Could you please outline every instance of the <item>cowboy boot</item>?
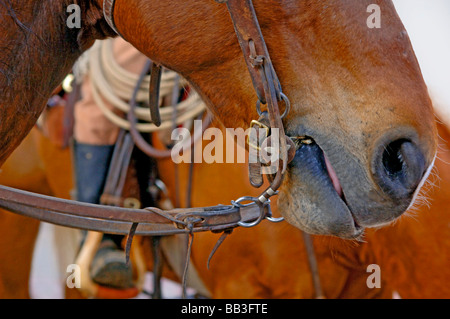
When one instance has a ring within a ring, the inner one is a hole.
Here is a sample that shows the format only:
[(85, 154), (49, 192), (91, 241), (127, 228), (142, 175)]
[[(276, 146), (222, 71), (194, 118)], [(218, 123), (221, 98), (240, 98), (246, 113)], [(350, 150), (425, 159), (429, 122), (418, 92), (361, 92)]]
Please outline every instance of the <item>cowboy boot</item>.
[[(108, 172), (109, 166), (115, 145), (95, 145), (85, 144), (74, 142), (74, 148), (75, 170), (76, 180), (77, 200), (83, 202), (95, 204), (99, 204)], [(124, 251), (121, 248), (121, 243), (123, 236), (104, 234), (102, 241), (90, 268), (92, 280), (98, 284), (120, 289), (125, 289), (133, 286), (133, 275), (131, 266), (127, 265)]]

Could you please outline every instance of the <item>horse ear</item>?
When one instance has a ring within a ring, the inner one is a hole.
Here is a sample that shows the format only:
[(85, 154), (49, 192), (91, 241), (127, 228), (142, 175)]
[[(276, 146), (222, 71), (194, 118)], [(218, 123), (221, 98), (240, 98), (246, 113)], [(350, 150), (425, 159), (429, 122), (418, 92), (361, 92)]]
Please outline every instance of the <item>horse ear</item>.
[(103, 15), (103, 10), (98, 3), (94, 0), (90, 1), (86, 1), (84, 11), (82, 8), (82, 26), (77, 38), (78, 44), (81, 50), (83, 51), (89, 48), (93, 44), (95, 40), (100, 39), (104, 39), (108, 37), (113, 37), (117, 34), (110, 28), (105, 19)]

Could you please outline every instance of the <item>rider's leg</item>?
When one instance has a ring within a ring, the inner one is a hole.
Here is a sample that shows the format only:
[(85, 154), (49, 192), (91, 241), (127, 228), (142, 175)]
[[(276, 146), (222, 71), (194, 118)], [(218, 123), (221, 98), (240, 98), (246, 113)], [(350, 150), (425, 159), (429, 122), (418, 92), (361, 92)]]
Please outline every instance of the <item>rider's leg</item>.
[[(114, 145), (99, 145), (85, 144), (74, 142), (74, 156), (77, 196), (77, 200), (84, 202), (95, 204), (99, 204), (109, 167)], [(130, 266), (126, 265), (125, 255), (120, 246), (123, 236), (109, 235), (105, 234), (91, 266), (91, 275), (93, 280), (100, 284), (123, 289), (133, 286), (132, 270)]]

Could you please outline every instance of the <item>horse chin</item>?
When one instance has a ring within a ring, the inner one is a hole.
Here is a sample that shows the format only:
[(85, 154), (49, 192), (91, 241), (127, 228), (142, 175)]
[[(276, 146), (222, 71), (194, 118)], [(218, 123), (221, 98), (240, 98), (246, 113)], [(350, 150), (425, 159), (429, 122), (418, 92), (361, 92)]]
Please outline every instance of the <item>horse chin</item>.
[(328, 235), (332, 235), (347, 239), (358, 239), (364, 234), (364, 228), (357, 223), (349, 207), (346, 202), (344, 193), (336, 174), (329, 161), (322, 150), (317, 144), (302, 145), (297, 151), (294, 159), (291, 163), (286, 178), (278, 203), (280, 211), (285, 218), (287, 222), (311, 234)]

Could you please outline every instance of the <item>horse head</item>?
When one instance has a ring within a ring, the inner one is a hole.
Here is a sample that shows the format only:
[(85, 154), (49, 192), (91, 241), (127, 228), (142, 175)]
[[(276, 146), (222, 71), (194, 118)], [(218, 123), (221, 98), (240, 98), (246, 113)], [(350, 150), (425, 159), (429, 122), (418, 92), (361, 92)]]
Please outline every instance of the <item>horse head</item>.
[[(280, 211), (290, 223), (310, 233), (334, 235), (347, 238), (359, 237), (365, 227), (377, 227), (393, 221), (409, 208), (432, 167), (436, 152), (436, 131), (432, 106), (414, 53), (407, 34), (391, 1), (375, 1), (380, 9), (381, 28), (370, 28), (367, 22), (369, 17), (368, 8), (374, 1), (282, 1), (254, 0), (254, 6), (273, 64), (285, 93), (291, 101), (291, 111), (284, 121), (287, 136), (308, 136), (315, 142), (300, 147), (291, 163), (279, 197)], [(181, 1), (117, 0), (114, 13), (116, 26), (122, 35), (152, 59), (182, 74), (195, 86), (212, 110), (226, 127), (248, 127), (251, 120), (256, 118), (254, 90), (228, 14), (224, 5), (211, 1), (185, 2)]]
[[(346, 238), (358, 238), (366, 227), (376, 227), (393, 221), (409, 208), (431, 168), (436, 154), (436, 131), (431, 103), (416, 59), (406, 32), (391, 1), (372, 1), (356, 0), (340, 1), (286, 0), (280, 1), (254, 0), (254, 6), (273, 64), (285, 93), (291, 101), (291, 111), (283, 121), (287, 136), (308, 136), (314, 142), (300, 147), (289, 165), (279, 197), (279, 209), (290, 223), (310, 233), (335, 235)], [(247, 128), (252, 119), (257, 119), (255, 92), (226, 7), (216, 1), (148, 0), (117, 0), (114, 9), (115, 26), (122, 36), (154, 61), (182, 74), (197, 90), (213, 112), (225, 126)], [(9, 154), (34, 124), (53, 88), (59, 84), (78, 56), (97, 39), (115, 34), (103, 18), (103, 0), (77, 1), (62, 0), (21, 2), (14, 0), (0, 0), (0, 19), (7, 22), (0, 24), (1, 44), (0, 63), (1, 115), (0, 144), (2, 160)], [(73, 29), (66, 27), (67, 7), (72, 3), (79, 5), (83, 23), (81, 27)], [(367, 23), (369, 5), (375, 2), (380, 9), (381, 28), (370, 28)]]

